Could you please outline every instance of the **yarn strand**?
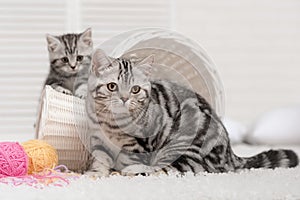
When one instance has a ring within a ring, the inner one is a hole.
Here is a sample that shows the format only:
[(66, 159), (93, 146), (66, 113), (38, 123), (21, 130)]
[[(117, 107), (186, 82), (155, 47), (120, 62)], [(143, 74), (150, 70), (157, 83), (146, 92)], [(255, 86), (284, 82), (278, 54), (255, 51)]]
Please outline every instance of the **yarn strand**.
[[(80, 176), (80, 174), (75, 174), (77, 173), (70, 172), (66, 166), (61, 165), (59, 166), (58, 166), (53, 169), (48, 168), (43, 170), (43, 172), (36, 173), (29, 175), (13, 177), (4, 177), (0, 178), (0, 183), (8, 185), (10, 184), (14, 186), (26, 185), (37, 189), (42, 189), (46, 186), (63, 187), (70, 184), (72, 180), (77, 180)], [(60, 172), (62, 168), (66, 172)]]

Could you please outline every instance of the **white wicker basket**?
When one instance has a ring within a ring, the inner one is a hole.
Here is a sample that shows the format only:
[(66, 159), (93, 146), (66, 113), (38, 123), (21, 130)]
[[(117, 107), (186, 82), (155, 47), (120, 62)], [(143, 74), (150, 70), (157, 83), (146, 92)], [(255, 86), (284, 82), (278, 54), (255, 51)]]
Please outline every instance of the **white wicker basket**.
[(71, 170), (76, 171), (80, 171), (84, 170), (88, 154), (83, 143), (84, 142), (87, 129), (87, 124), (85, 110), (85, 101), (76, 97), (58, 92), (49, 86), (46, 86), (42, 93), (39, 112), (36, 125), (36, 138), (44, 140), (56, 148), (58, 153), (59, 163), (67, 166)]

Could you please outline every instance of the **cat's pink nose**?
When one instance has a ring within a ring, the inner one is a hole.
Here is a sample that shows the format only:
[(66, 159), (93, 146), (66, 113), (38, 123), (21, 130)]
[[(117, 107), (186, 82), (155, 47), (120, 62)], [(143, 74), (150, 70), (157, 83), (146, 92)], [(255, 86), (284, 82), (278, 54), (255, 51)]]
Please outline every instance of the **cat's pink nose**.
[(126, 103), (126, 101), (130, 98), (126, 97), (121, 97), (120, 99), (124, 102), (122, 103)]

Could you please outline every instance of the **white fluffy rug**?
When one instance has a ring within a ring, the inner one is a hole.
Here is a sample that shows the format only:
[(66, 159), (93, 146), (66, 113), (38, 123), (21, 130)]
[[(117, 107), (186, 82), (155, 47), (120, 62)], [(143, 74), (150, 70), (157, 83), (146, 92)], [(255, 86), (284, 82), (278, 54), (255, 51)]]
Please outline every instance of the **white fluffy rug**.
[[(102, 199), (126, 199), (130, 200), (137, 199), (168, 199), (172, 200), (181, 199), (188, 200), (195, 199), (199, 200), (222, 199), (235, 200), (260, 199), (264, 200), (273, 199), (279, 200), (284, 199), (300, 199), (300, 167), (290, 169), (283, 169), (267, 170), (263, 169), (255, 170), (249, 170), (238, 173), (214, 174), (203, 173), (196, 176), (189, 174), (184, 177), (177, 177), (176, 175), (153, 177), (138, 177), (130, 178), (128, 177), (114, 176), (97, 180), (92, 180), (85, 176), (73, 181), (68, 185), (64, 187), (47, 187), (43, 189), (35, 189), (29, 186), (15, 186), (0, 184), (0, 200), (26, 200), (71, 199), (77, 200)], [(269, 148), (267, 147), (253, 147), (244, 145), (240, 145), (234, 148), (238, 155), (247, 156)], [(293, 149), (300, 153), (300, 147), (293, 147)]]

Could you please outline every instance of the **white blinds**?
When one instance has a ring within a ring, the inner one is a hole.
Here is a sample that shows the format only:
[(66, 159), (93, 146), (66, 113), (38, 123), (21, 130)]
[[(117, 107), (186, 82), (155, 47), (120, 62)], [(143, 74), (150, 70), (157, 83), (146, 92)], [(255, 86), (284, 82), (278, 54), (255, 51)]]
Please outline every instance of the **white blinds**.
[(35, 122), (36, 109), (40, 91), (48, 69), (48, 61), (46, 47), (45, 33), (49, 32), (53, 32), (64, 29), (65, 12), (64, 7), (65, 3), (62, 1), (53, 1), (49, 0), (41, 1), (26, 0), (28, 1), (16, 0), (2, 0), (0, 3), (0, 91), (0, 140), (8, 138), (13, 138), (17, 135), (30, 138), (32, 137), (34, 130), (33, 126)]
[(63, 0), (59, 1), (47, 0), (40, 1), (38, 0), (1, 0), (0, 3), (0, 140), (25, 140), (33, 137), (34, 130), (33, 126), (35, 122), (38, 99), (45, 79), (49, 69), (48, 59), (45, 36), (46, 33), (58, 34), (71, 31), (81, 31), (88, 27), (92, 27), (93, 31), (94, 42), (96, 45), (114, 35), (127, 30), (148, 26), (163, 27), (169, 27), (171, 23), (170, 1), (150, 0), (152, 1), (130, 0)]
[(95, 44), (99, 44), (105, 40), (121, 32), (133, 29), (144, 27), (170, 27), (171, 21), (170, 0), (150, 0), (152, 1), (143, 0), (82, 0), (81, 5), (82, 10), (81, 11), (81, 26), (86, 27), (92, 27), (95, 41)]

